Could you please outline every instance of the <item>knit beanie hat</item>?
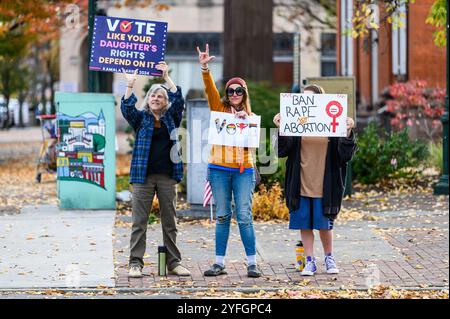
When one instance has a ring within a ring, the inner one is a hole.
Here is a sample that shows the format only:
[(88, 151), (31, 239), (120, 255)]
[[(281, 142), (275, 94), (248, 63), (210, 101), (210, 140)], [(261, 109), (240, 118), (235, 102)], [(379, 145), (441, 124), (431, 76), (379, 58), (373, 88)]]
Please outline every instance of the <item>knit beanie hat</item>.
[(241, 78), (237, 77), (235, 77), (231, 79), (226, 83), (225, 88), (226, 90), (230, 85), (234, 84), (238, 84), (243, 87), (246, 88), (247, 88), (246, 82)]

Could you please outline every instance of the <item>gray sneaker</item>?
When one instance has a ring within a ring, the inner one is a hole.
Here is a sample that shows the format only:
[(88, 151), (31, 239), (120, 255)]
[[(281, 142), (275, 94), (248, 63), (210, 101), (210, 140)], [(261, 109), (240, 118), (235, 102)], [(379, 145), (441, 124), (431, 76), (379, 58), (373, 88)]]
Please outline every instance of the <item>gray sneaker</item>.
[(217, 276), (225, 274), (227, 274), (228, 273), (224, 270), (225, 268), (225, 266), (221, 266), (221, 265), (215, 263), (209, 269), (204, 272), (204, 276)]
[(254, 265), (249, 265), (247, 268), (247, 273), (248, 277), (252, 278), (256, 278), (261, 277), (262, 274), (260, 270), (257, 265), (253, 264)]

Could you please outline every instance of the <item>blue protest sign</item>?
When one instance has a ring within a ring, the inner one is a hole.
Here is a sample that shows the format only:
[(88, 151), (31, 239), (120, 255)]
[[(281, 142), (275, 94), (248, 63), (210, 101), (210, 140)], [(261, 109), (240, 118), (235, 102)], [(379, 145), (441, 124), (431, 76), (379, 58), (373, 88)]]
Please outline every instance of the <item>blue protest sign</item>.
[(122, 68), (126, 70), (133, 70), (138, 69), (138, 74), (143, 75), (159, 76), (163, 73), (155, 68), (159, 61), (164, 61), (164, 57), (167, 37), (167, 23), (163, 22), (132, 19), (103, 16), (95, 16), (89, 69), (95, 71), (118, 72), (122, 72)]

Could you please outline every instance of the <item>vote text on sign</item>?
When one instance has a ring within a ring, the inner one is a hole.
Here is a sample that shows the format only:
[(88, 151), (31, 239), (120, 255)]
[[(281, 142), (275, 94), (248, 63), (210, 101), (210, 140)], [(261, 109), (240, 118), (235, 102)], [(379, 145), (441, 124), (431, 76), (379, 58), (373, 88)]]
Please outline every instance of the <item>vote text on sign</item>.
[(260, 129), (261, 117), (259, 116), (249, 116), (245, 119), (240, 119), (229, 113), (211, 111), (208, 141), (209, 144), (243, 147), (259, 148)]

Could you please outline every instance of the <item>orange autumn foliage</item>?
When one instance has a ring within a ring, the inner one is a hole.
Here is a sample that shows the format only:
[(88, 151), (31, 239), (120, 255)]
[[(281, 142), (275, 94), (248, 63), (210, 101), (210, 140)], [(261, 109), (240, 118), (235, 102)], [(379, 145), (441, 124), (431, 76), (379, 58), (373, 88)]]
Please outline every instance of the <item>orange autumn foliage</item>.
[(284, 198), (282, 194), (282, 190), (279, 184), (275, 182), (268, 190), (264, 184), (259, 186), (259, 191), (254, 194), (252, 207), (253, 215), (255, 220), (261, 220), (266, 221), (278, 219), (281, 220), (288, 220), (289, 216), (289, 211), (285, 204)]

